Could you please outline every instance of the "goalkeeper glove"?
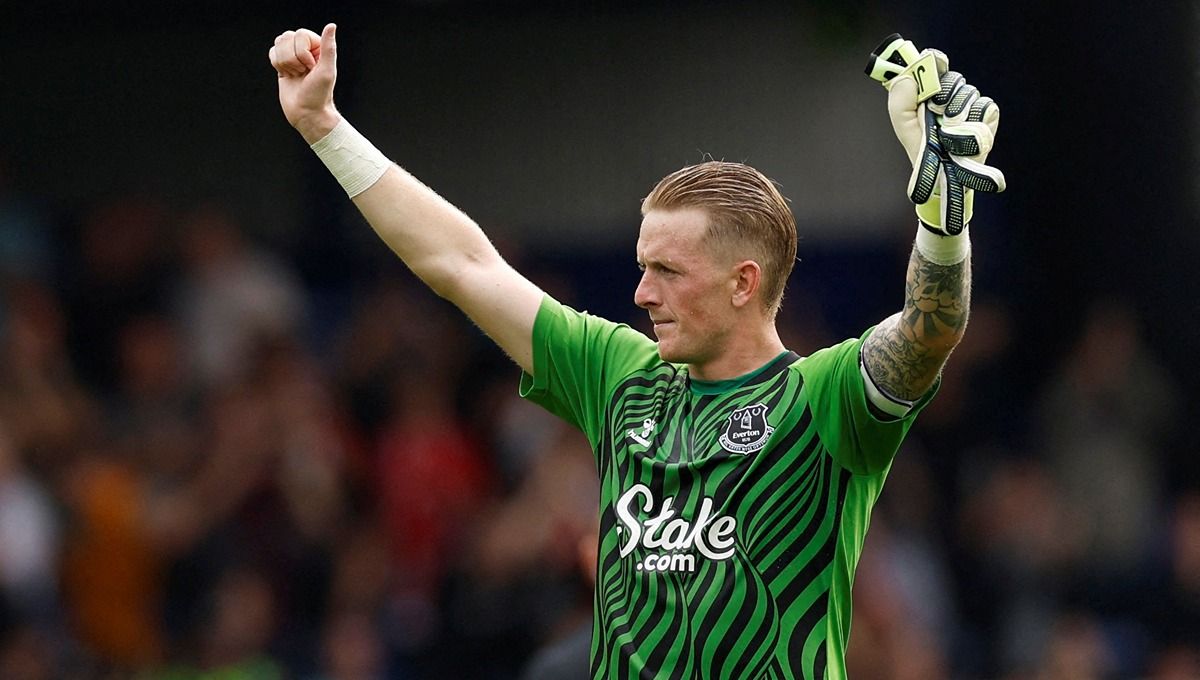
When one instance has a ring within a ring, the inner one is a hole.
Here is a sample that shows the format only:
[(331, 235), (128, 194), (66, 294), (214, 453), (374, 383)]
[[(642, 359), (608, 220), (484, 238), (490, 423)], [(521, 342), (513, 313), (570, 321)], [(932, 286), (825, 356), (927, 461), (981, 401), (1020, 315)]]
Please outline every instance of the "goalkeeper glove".
[(942, 89), (925, 102), (918, 102), (918, 84), (911, 74), (903, 73), (887, 80), (889, 114), (895, 133), (907, 152), (914, 168), (908, 184), (909, 197), (917, 206), (916, 211), (923, 225), (939, 234), (956, 235), (971, 221), (975, 191), (999, 192), (1005, 189), (1004, 176), (998, 169), (985, 165), (986, 157), (991, 150), (999, 119), (999, 108), (990, 98), (984, 97), (958, 73), (948, 70), (948, 59), (940, 52), (933, 50)]

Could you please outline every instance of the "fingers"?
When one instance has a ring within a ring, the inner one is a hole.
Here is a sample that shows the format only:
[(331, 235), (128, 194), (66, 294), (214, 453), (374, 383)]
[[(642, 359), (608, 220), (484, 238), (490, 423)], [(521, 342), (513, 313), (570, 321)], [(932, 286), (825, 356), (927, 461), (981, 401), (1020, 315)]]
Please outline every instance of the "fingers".
[(990, 97), (984, 96), (979, 98), (972, 106), (967, 118), (967, 122), (981, 122), (988, 126), (994, 136), (998, 128), (1000, 112), (999, 107)]
[(955, 180), (965, 188), (987, 193), (996, 193), (1003, 192), (1006, 188), (1006, 181), (1002, 171), (967, 158), (955, 158), (950, 168)]
[(286, 31), (277, 37), (273, 48), (272, 63), (281, 76), (292, 77), (302, 77), (308, 70), (308, 66), (301, 62), (296, 53), (296, 44), (299, 34), (295, 31)]
[[(268, 53), (270, 63), (281, 77), (302, 77), (318, 65), (325, 37), (307, 29), (300, 29), (293, 31), (286, 31), (277, 36)], [(332, 40), (331, 24), (325, 28), (330, 40)]]
[(301, 29), (295, 32), (292, 46), (297, 61), (304, 67), (304, 71), (306, 72), (316, 66), (317, 62), (316, 56), (313, 52), (319, 53), (320, 47), (320, 36), (307, 29)]
[(955, 118), (968, 111), (970, 107), (979, 97), (979, 91), (974, 86), (964, 83), (951, 97), (946, 106), (945, 115), (949, 118)]
[[(939, 123), (944, 130), (968, 124), (981, 124), (989, 128), (992, 137), (997, 132), (999, 118), (999, 107), (990, 97), (984, 96), (957, 73), (951, 72), (942, 78), (942, 91), (932, 99), (930, 108), (940, 114)], [(976, 155), (970, 153), (958, 155)]]
[(992, 147), (999, 123), (999, 106), (989, 97), (984, 96), (975, 98), (968, 109), (953, 117), (950, 116), (950, 107), (947, 107), (946, 115), (939, 118), (939, 136), (946, 150), (953, 155), (970, 157), (983, 163)]
[(930, 106), (938, 115), (944, 113), (951, 102), (956, 101), (959, 94), (966, 85), (966, 80), (959, 72), (949, 71), (941, 75), (940, 80), (941, 90), (936, 94), (928, 101)]
[[(277, 37), (269, 51), (269, 57), (271, 65), (276, 70), (280, 77), (285, 77), (302, 75), (298, 68), (298, 64), (294, 63), (294, 55), (290, 45), (294, 35), (294, 31), (286, 31)], [(284, 46), (290, 47), (285, 51)]]
[(994, 138), (993, 132), (986, 124), (979, 122), (970, 122), (955, 124), (946, 124), (941, 126), (938, 133), (939, 139), (946, 151), (954, 156), (977, 157), (985, 158), (991, 150)]

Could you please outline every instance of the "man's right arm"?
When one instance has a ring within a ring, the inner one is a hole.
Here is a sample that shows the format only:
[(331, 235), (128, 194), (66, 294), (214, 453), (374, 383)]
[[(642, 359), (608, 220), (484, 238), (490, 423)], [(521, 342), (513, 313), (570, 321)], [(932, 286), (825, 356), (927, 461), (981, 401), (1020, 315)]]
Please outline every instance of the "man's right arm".
[[(533, 373), (532, 326), (545, 293), (505, 262), (476, 223), (406, 171), (391, 163), (381, 176), (352, 200), (375, 231), (420, 279), (441, 296), (460, 308), (527, 373)], [(311, 146), (327, 136), (343, 120), (331, 101), (336, 77), (336, 29), (331, 23), (320, 36), (303, 29), (280, 34), (270, 51), (270, 59), (278, 74), (280, 103), (287, 118)]]

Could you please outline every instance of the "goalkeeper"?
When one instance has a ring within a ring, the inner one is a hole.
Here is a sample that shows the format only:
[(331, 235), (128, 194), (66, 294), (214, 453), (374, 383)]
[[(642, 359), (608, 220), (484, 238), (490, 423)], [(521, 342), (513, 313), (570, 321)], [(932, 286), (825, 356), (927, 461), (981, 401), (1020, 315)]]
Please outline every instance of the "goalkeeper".
[(941, 368), (966, 328), (970, 293), (969, 228), (955, 234), (938, 202), (963, 192), (965, 211), (949, 218), (969, 223), (970, 190), (957, 168), (982, 169), (996, 123), (995, 106), (947, 72), (938, 98), (918, 104), (914, 81), (905, 74), (891, 78), (888, 105), (893, 124), (920, 177), (930, 183), (908, 269), (902, 310), (856, 337), (803, 358), (783, 347), (774, 322), (795, 257), (797, 237), (793, 215), (773, 183), (748, 165), (708, 161), (665, 176), (644, 200), (635, 257), (643, 273), (633, 301), (649, 313), (656, 339), (562, 305), (506, 264), (474, 221), (387, 159), (339, 115), (333, 103), (337, 53), (334, 25), (319, 34), (303, 29), (279, 34), (270, 50), (284, 115), (326, 164), (373, 228), (418, 277), (468, 315), (521, 367), (520, 393), (582, 429), (593, 446), (601, 487), (599, 543), (590, 675), (594, 678), (842, 678), (850, 622), (850, 588), (871, 512), (898, 446), (918, 413), (935, 392)]

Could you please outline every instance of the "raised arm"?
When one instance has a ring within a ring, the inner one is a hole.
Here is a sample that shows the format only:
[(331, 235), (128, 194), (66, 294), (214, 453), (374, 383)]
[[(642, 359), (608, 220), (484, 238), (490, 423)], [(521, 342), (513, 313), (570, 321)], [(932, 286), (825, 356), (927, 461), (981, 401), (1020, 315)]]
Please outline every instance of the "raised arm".
[(961, 339), (967, 325), (970, 297), (970, 263), (969, 258), (955, 264), (941, 265), (928, 260), (915, 246), (909, 261), (903, 309), (880, 323), (863, 344), (863, 361), (869, 376), (881, 390), (892, 396), (911, 401), (917, 399), (930, 389), (951, 352)]
[(279, 96), (284, 115), (331, 169), (377, 234), (429, 288), (461, 309), (525, 371), (532, 373), (532, 328), (544, 292), (506, 263), (474, 221), (403, 169), (389, 162), (345, 121), (333, 105), (333, 92), (336, 79), (336, 26), (328, 24), (320, 36), (306, 29), (281, 33), (268, 53), (278, 76)]
[(967, 226), (972, 216), (974, 191), (997, 192), (1005, 189), (1005, 179), (1000, 171), (985, 165), (998, 126), (999, 110), (994, 101), (983, 96), (959, 74), (948, 70), (948, 61), (943, 53), (934, 51), (942, 89), (925, 103), (918, 101), (918, 84), (911, 75), (902, 74), (889, 81), (888, 108), (893, 127), (914, 166), (908, 187), (910, 198), (917, 204), (918, 232), (908, 267), (903, 310), (881, 322), (863, 344), (862, 357), (865, 375), (883, 395), (902, 401), (914, 401), (930, 390), (948, 357), (963, 335), (967, 324), (970, 298), (970, 247)]

